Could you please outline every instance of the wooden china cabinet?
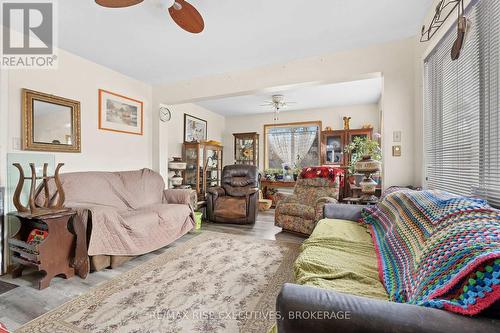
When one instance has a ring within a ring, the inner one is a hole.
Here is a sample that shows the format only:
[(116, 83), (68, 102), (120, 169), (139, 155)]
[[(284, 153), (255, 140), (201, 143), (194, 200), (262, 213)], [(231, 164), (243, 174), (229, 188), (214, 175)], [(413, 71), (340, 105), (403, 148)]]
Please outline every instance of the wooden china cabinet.
[(189, 185), (197, 192), (200, 199), (204, 200), (205, 194), (208, 188), (219, 186), (221, 185), (221, 181), (223, 158), (223, 146), (206, 143), (183, 143), (183, 159), (187, 164), (186, 169), (184, 172), (184, 184)]
[(350, 157), (344, 151), (345, 146), (353, 142), (354, 138), (361, 137), (372, 139), (373, 129), (351, 129), (349, 130), (340, 130), (322, 131), (321, 138), (321, 161), (322, 165), (334, 165), (346, 167), (350, 162)]
[(235, 164), (239, 164), (259, 166), (259, 134), (255, 132), (251, 133), (234, 133), (234, 156)]
[(323, 131), (321, 135), (321, 161), (322, 165), (344, 165), (344, 148), (346, 144), (346, 136), (344, 130), (336, 130), (332, 131)]
[[(360, 137), (372, 139), (373, 133), (373, 129), (351, 129), (347, 130), (341, 130), (323, 131), (321, 137), (321, 161), (322, 165), (332, 165), (339, 166), (346, 170), (350, 163), (351, 158), (348, 153), (344, 153), (345, 146), (353, 142), (356, 137)], [(341, 199), (352, 195), (353, 188), (348, 181), (344, 181), (344, 187), (341, 192)]]

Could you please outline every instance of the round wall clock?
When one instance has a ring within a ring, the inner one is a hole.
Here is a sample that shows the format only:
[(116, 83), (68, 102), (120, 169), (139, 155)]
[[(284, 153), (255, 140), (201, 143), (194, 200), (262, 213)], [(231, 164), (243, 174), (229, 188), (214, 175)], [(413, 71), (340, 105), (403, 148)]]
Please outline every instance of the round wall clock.
[(165, 106), (161, 106), (160, 109), (160, 119), (163, 123), (164, 122), (170, 121), (171, 117), (171, 111)]

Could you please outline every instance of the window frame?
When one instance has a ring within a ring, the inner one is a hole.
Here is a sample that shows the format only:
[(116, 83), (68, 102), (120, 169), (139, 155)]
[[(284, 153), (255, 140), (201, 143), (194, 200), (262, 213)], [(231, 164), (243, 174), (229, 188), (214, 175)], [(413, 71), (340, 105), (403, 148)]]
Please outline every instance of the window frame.
[(269, 167), (269, 163), (268, 159), (269, 155), (268, 151), (269, 149), (268, 141), (267, 137), (268, 133), (268, 129), (274, 128), (293, 127), (305, 127), (318, 126), (318, 165), (321, 164), (321, 141), (322, 125), (322, 121), (306, 121), (304, 122), (292, 122), (286, 123), (266, 124), (263, 126), (264, 142), (264, 170), (267, 170)]

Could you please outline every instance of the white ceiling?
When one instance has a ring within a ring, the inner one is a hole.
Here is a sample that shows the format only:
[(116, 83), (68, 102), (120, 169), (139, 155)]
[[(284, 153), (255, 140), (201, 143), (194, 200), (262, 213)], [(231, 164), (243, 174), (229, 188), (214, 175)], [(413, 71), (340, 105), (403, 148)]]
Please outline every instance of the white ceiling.
[(317, 109), (323, 108), (348, 106), (366, 104), (373, 104), (379, 102), (382, 92), (382, 78), (367, 79), (349, 82), (302, 87), (293, 89), (271, 91), (249, 95), (202, 101), (197, 104), (207, 109), (225, 116), (234, 116), (264, 113), (268, 113), (274, 109), (269, 106), (263, 106), (266, 101), (270, 101), (273, 94), (278, 93), (285, 96), (285, 101), (294, 102), (293, 104), (289, 104), (282, 112)]
[(112, 9), (100, 7), (92, 0), (59, 0), (59, 47), (138, 79), (152, 83), (166, 83), (198, 77), (229, 72), (289, 61), (295, 59), (395, 40), (415, 35), (432, 0), (316, 0), (312, 1), (296, 0), (191, 0), (205, 18), (205, 31), (198, 35), (189, 34), (175, 25), (164, 7), (162, 0), (146, 0), (140, 5), (122, 9)]

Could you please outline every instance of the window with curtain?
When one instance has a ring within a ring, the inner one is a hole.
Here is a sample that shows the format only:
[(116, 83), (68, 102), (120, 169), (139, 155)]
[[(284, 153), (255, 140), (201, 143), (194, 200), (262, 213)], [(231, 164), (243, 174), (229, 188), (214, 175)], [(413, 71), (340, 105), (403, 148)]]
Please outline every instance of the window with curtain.
[(500, 13), (500, 1), (478, 0), (468, 8), (466, 15), (472, 24), (464, 48), (459, 59), (455, 61), (451, 60), (450, 51), (457, 35), (454, 29), (444, 37), (425, 61), (424, 68), (425, 164), (427, 187), (431, 189), (438, 189), (466, 196), (477, 196), (487, 199), (492, 206), (500, 207), (500, 148), (499, 89)]
[(282, 124), (270, 125), (264, 126), (265, 138), (265, 168), (282, 168), (284, 164), (294, 167), (298, 163), (299, 167), (318, 165), (320, 162), (320, 140), (321, 122), (309, 122), (305, 123)]

